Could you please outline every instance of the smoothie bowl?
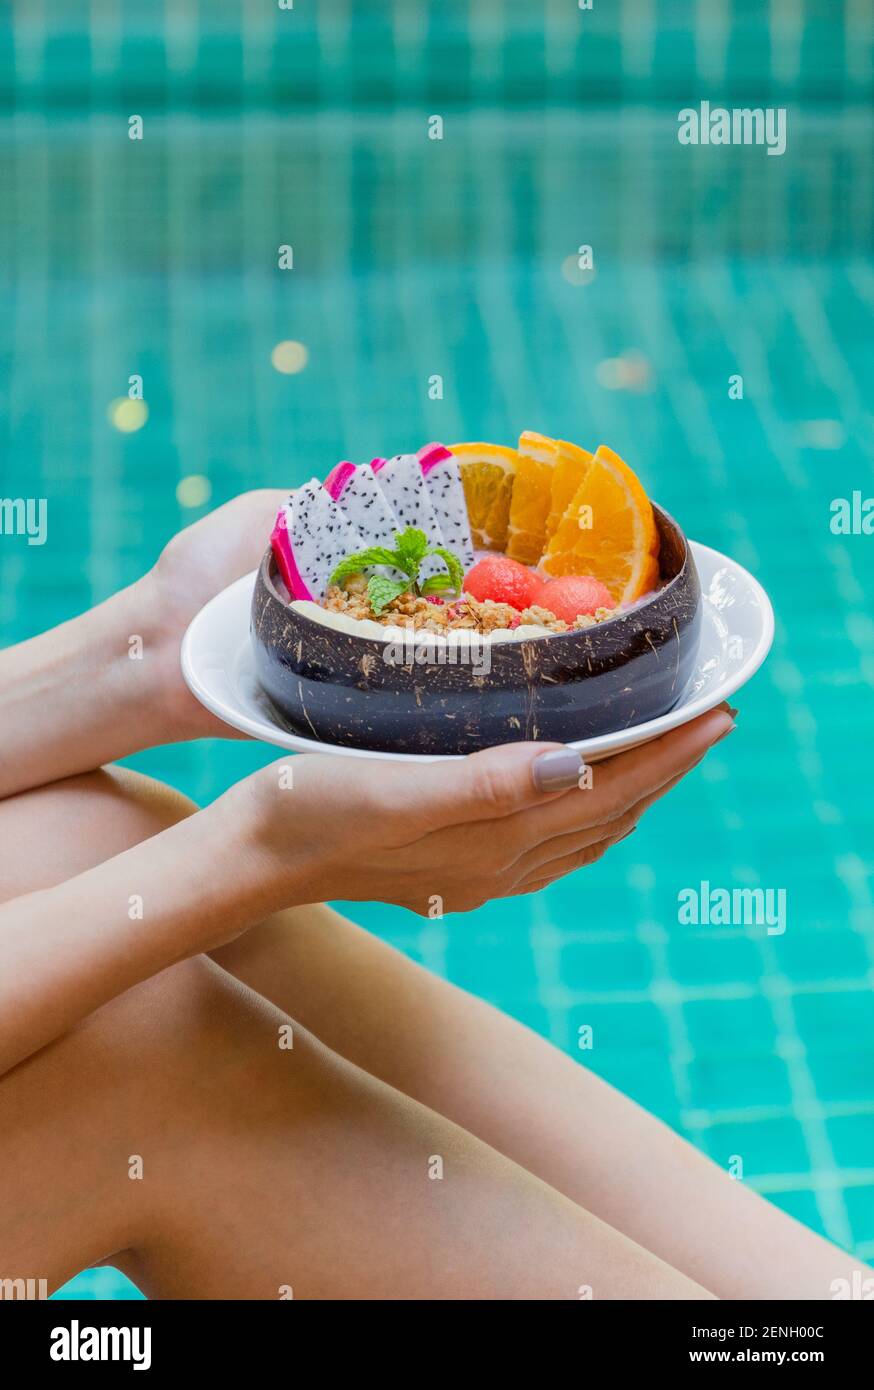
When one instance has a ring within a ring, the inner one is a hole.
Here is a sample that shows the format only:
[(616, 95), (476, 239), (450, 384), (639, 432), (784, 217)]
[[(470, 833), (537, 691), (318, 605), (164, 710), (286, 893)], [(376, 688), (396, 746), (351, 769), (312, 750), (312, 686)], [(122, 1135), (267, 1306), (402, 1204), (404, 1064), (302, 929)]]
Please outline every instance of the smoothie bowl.
[(683, 697), (695, 667), (701, 623), (701, 592), (693, 554), (677, 522), (648, 499), (633, 472), (603, 445), (594, 455), (562, 441), (525, 433), (516, 450), (486, 444), (427, 447), (413, 454), (356, 466), (346, 463), (292, 493), (280, 514), (256, 579), (251, 619), (256, 675), (280, 723), (291, 732), (335, 746), (397, 753), (459, 755), (515, 739), (574, 741), (628, 728), (665, 714)]

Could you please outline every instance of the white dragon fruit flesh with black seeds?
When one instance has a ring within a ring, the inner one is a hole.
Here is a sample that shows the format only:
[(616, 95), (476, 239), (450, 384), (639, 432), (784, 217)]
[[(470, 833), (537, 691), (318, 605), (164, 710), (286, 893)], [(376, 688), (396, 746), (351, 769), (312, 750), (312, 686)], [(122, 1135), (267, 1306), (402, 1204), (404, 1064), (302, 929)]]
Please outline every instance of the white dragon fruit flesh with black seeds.
[[(416, 527), (424, 531), (430, 546), (445, 546), (444, 537), (432, 505), (418, 456), (411, 454), (395, 456), (389, 460), (375, 459), (371, 465), (380, 488), (398, 520), (401, 528)], [(445, 571), (445, 565), (437, 556), (427, 558), (422, 564), (421, 575), (423, 579)]]
[(354, 525), (363, 538), (365, 548), (375, 545), (393, 549), (395, 545), (395, 534), (404, 529), (387, 500), (370, 465), (356, 465), (344, 461), (337, 465), (325, 480), (324, 488), (339, 506), (350, 523)]
[(319, 601), (324, 597), (329, 577), (340, 561), (350, 554), (366, 547), (363, 537), (322, 485), (319, 479), (314, 478), (290, 494), (289, 499), (279, 512), (271, 539), (271, 543), (282, 577), (293, 598)]
[(450, 451), (440, 444), (433, 443), (420, 450), (418, 456), (432, 506), (447, 547), (456, 553), (461, 560), (466, 572), (474, 565), (474, 550), (464, 491), (458, 464)]

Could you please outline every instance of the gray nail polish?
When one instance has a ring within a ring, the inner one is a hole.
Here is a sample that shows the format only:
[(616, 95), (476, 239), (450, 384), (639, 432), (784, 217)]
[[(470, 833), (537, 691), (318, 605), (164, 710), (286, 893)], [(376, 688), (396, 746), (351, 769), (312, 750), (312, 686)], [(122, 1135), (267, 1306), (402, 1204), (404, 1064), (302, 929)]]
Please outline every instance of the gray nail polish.
[(568, 748), (563, 748), (539, 754), (532, 764), (533, 779), (535, 786), (540, 792), (549, 792), (566, 790), (578, 785), (583, 762), (578, 752)]

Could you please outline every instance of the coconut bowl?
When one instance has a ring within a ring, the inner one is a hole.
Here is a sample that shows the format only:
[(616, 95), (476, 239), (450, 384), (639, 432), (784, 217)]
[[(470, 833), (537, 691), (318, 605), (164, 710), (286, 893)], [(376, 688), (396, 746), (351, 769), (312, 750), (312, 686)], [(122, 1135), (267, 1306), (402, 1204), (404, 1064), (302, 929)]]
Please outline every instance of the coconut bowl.
[(435, 659), (441, 649), (421, 640), (410, 645), (345, 633), (309, 619), (291, 608), (271, 550), (264, 556), (255, 585), (251, 622), (257, 676), (281, 724), (296, 734), (344, 747), (417, 754), (459, 755), (515, 740), (571, 741), (601, 735), (645, 722), (668, 712), (683, 695), (694, 671), (701, 626), (701, 591), (694, 559), (680, 527), (665, 511), (653, 507), (660, 536), (661, 588), (619, 616), (581, 631), (483, 645), (476, 643), (454, 663)]

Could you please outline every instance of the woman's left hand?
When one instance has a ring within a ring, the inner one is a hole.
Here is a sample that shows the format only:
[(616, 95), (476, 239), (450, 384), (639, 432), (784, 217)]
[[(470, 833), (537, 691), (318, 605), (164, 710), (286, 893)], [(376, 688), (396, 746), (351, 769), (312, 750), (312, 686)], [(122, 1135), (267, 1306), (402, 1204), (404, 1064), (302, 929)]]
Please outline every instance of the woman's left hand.
[(214, 596), (259, 565), (277, 512), (288, 491), (263, 489), (245, 493), (215, 510), (175, 535), (163, 550), (157, 562), (138, 587), (147, 606), (151, 608), (158, 648), (161, 694), (171, 729), (168, 738), (182, 740), (200, 737), (243, 737), (204, 708), (189, 691), (182, 677), (179, 660), (179, 647), (187, 626), (200, 609)]
[(175, 535), (146, 576), (73, 620), (0, 653), (0, 726), (5, 734), (0, 756), (0, 797), (85, 772), (145, 748), (200, 737), (234, 736), (234, 731), (204, 709), (186, 687), (180, 668), (180, 644), (188, 623), (209, 599), (258, 565), (284, 492), (262, 489), (242, 495)]

